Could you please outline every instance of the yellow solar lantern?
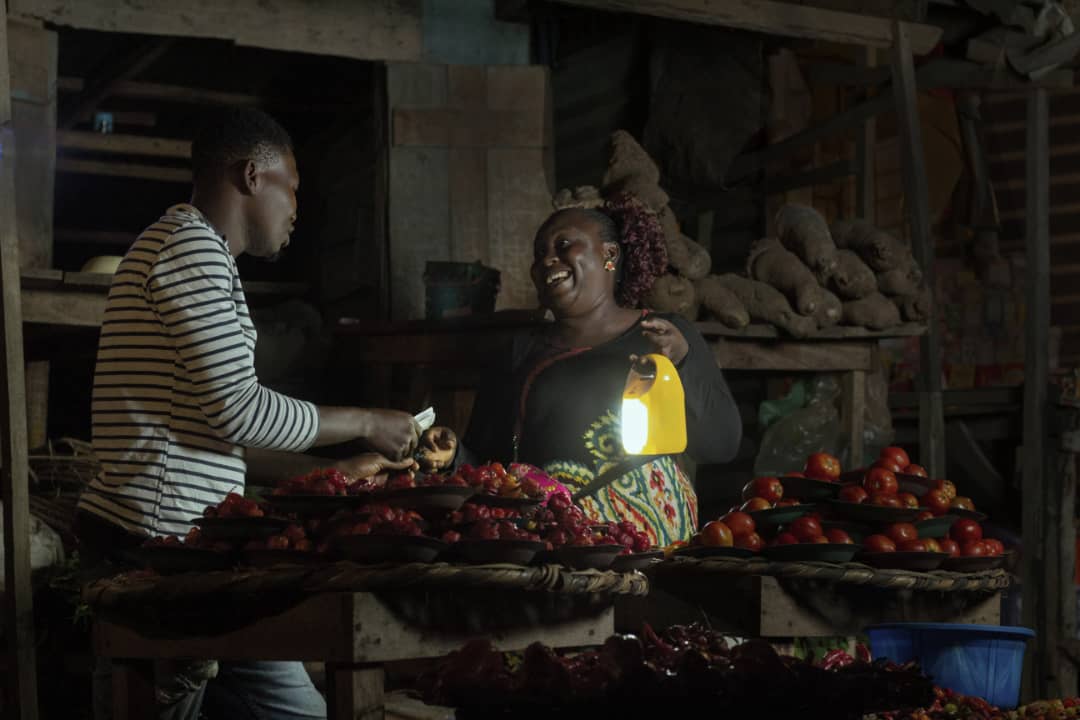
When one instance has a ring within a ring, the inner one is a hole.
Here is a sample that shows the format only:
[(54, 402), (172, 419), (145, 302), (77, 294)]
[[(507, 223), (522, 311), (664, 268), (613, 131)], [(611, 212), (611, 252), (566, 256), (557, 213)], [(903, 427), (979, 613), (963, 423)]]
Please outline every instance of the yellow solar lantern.
[(625, 452), (630, 455), (656, 455), (677, 454), (683, 452), (687, 445), (684, 390), (676, 368), (668, 358), (661, 354), (649, 354), (637, 359), (633, 364), (624, 387), (621, 422), (622, 441)]

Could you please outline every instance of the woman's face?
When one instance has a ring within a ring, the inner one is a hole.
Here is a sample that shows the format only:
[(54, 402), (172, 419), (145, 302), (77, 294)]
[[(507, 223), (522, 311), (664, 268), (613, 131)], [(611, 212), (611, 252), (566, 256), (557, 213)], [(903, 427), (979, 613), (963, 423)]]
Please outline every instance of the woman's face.
[(581, 315), (606, 302), (614, 302), (615, 273), (603, 269), (607, 259), (616, 260), (618, 256), (618, 245), (601, 241), (599, 224), (580, 211), (566, 210), (551, 216), (540, 228), (534, 242), (534, 257), (531, 273), (540, 304), (549, 309), (558, 317)]

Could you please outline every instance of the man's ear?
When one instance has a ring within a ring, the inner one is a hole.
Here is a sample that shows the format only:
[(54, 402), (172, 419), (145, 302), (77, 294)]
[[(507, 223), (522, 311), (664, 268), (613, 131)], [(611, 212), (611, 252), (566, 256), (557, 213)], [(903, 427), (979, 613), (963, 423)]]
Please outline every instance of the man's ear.
[(247, 194), (251, 195), (256, 193), (261, 185), (261, 177), (254, 161), (249, 159), (238, 165), (240, 174), (241, 172), (240, 185), (241, 189)]

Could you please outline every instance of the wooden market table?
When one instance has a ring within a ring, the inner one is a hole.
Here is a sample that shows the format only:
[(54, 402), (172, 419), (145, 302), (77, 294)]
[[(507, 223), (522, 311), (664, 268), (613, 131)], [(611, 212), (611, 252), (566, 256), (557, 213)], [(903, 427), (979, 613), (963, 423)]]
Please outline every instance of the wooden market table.
[(114, 716), (119, 720), (139, 720), (153, 716), (153, 659), (300, 660), (325, 662), (329, 718), (382, 718), (384, 669), (387, 663), (444, 656), (478, 635), (490, 638), (501, 650), (519, 650), (538, 640), (558, 649), (601, 644), (614, 630), (614, 598), (647, 593), (647, 580), (639, 573), (573, 571), (557, 566), (453, 566), (444, 563), (370, 566), (339, 562), (317, 566), (156, 576), (136, 573), (92, 584), (83, 593), (95, 612), (93, 639), (95, 654), (114, 659)]

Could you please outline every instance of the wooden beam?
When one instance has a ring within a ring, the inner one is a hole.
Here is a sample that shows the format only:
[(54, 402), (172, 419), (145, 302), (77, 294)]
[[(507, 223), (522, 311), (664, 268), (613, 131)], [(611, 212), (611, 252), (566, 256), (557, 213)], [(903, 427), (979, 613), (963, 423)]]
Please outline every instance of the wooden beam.
[(57, 146), (62, 148), (131, 155), (143, 155), (189, 159), (191, 152), (191, 141), (124, 134), (109, 134), (71, 130), (58, 130), (57, 135)]
[(63, 172), (133, 178), (178, 183), (191, 183), (191, 170), (186, 168), (157, 166), (132, 163), (96, 161), (62, 157), (57, 159), (57, 172)]
[[(123, 80), (114, 84), (110, 91), (110, 96), (193, 104), (243, 106), (258, 106), (263, 104), (263, 99), (254, 95), (231, 92), (210, 90), (174, 85), (132, 80)], [(62, 92), (82, 92), (86, 82), (80, 77), (60, 76), (57, 82), (58, 90)]]
[[(927, 180), (912, 53), (907, 30), (904, 24), (894, 21), (893, 28), (895, 39), (892, 54), (893, 95), (897, 110), (898, 126), (905, 183), (905, 200), (913, 254), (923, 271), (925, 284), (933, 293), (935, 286), (935, 257), (933, 240), (931, 236), (927, 189)], [(936, 308), (932, 308), (927, 323), (928, 330), (920, 342), (920, 438), (919, 459), (933, 477), (945, 477), (945, 431), (941, 381), (940, 329), (936, 321)]]
[[(602, 10), (639, 14), (776, 35), (876, 47), (890, 47), (892, 40), (889, 20), (860, 14), (823, 9), (769, 0), (728, 0), (724, 2), (705, 0), (558, 0), (563, 4)], [(903, 23), (912, 40), (913, 51), (920, 55), (930, 52), (941, 39), (942, 29), (934, 26), (914, 23)]]
[(239, 45), (369, 60), (415, 62), (423, 60), (423, 0), (370, 0), (366, 2), (351, 0), (235, 0), (226, 4), (213, 0), (191, 0), (182, 4), (169, 0), (101, 0), (91, 3), (80, 0), (9, 0), (12, 13), (38, 18), (53, 24), (89, 30), (183, 37), (217, 38), (234, 41)]
[(148, 68), (176, 43), (176, 38), (157, 38), (143, 45), (131, 53), (108, 64), (99, 74), (88, 82), (80, 95), (73, 103), (73, 108), (57, 120), (58, 128), (69, 129), (75, 125), (84, 114), (93, 112), (97, 107), (111, 92), (116, 83), (133, 78)]
[[(157, 114), (152, 112), (107, 110), (101, 112), (107, 112), (112, 118), (114, 126), (127, 126), (154, 127), (157, 123)], [(87, 112), (78, 118), (79, 123), (93, 122), (96, 112)]]
[[(859, 217), (872, 224), (875, 222), (877, 200), (876, 191), (877, 168), (876, 163), (876, 118), (872, 117), (865, 120), (858, 128), (856, 142), (856, 195), (855, 210)], [(877, 50), (873, 48), (862, 48), (858, 54), (858, 66), (862, 69), (873, 69), (877, 63)]]
[(5, 591), (3, 595), (3, 642), (6, 670), (3, 674), (5, 715), (16, 720), (37, 720), (38, 713), (32, 584), (30, 560), (30, 533), (28, 447), (18, 240), (16, 226), (15, 177), (16, 148), (11, 113), (6, 10), (0, 5), (0, 344), (0, 498), (2, 504)]
[(24, 322), (50, 325), (80, 327), (100, 327), (103, 318), (106, 300), (106, 295), (98, 290), (73, 290), (24, 288), (21, 295)]

